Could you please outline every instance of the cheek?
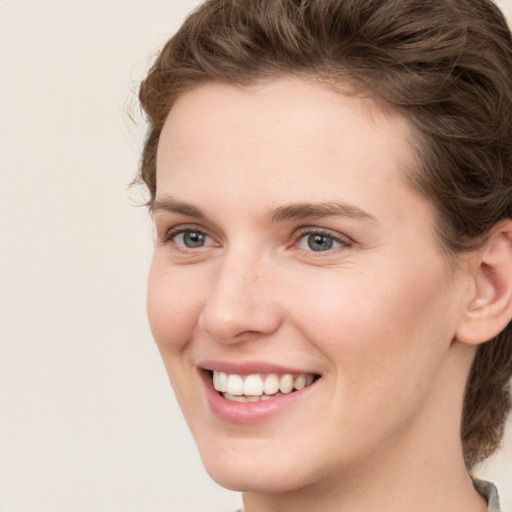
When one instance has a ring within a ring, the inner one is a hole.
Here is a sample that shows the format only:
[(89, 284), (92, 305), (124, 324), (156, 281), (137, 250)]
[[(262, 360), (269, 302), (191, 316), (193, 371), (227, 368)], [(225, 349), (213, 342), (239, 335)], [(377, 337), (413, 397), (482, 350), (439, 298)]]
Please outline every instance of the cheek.
[(189, 360), (188, 348), (197, 324), (197, 320), (201, 310), (201, 299), (197, 292), (202, 288), (193, 285), (194, 280), (185, 278), (181, 269), (170, 269), (165, 265), (159, 265), (153, 261), (150, 271), (148, 281), (147, 304), (148, 318), (152, 333), (160, 353), (176, 397), (187, 421), (190, 425), (194, 423), (193, 416), (195, 414), (194, 383), (190, 381), (192, 365)]
[(158, 262), (153, 262), (150, 271), (148, 280), (147, 307), (149, 322), (153, 336), (162, 354), (169, 352), (180, 351), (188, 343), (195, 328), (202, 308), (202, 300), (200, 294), (201, 287), (197, 285), (194, 279), (187, 279), (185, 273), (176, 270), (172, 271), (158, 264)]
[[(333, 375), (344, 394), (350, 392), (351, 396), (357, 396), (367, 402), (369, 394), (385, 389), (392, 391), (404, 384), (413, 389), (419, 386), (437, 371), (448, 351), (455, 331), (455, 317), (452, 298), (446, 289), (444, 273), (430, 272), (428, 278), (411, 280), (409, 274), (405, 275), (398, 268), (394, 273), (389, 269), (385, 275), (343, 275), (339, 281), (332, 279), (315, 288), (315, 293), (306, 304), (297, 303), (297, 318), (300, 323), (300, 328), (330, 361), (334, 368)], [(297, 298), (305, 295), (296, 293)]]

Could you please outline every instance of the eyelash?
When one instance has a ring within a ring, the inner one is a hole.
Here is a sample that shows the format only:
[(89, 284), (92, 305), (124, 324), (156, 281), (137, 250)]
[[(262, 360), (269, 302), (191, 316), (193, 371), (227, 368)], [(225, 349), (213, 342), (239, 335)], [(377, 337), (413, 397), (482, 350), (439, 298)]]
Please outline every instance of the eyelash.
[(348, 247), (352, 245), (351, 239), (338, 233), (334, 233), (328, 230), (315, 227), (303, 227), (298, 230), (294, 236), (293, 245), (295, 245), (303, 239), (303, 238), (311, 236), (319, 236), (327, 238), (340, 245), (338, 247), (330, 248), (324, 251), (316, 251), (297, 248), (297, 250), (317, 255), (318, 256)]
[[(295, 249), (305, 253), (313, 254), (320, 256), (324, 253), (331, 253), (336, 250), (351, 246), (352, 242), (349, 238), (338, 233), (334, 233), (328, 230), (315, 227), (302, 227), (293, 236), (292, 241), (289, 247), (295, 247), (303, 238), (311, 236), (319, 236), (324, 237), (339, 245), (333, 248), (330, 247), (326, 250), (317, 251), (300, 248)], [(161, 239), (162, 244), (173, 243), (179, 246), (180, 250), (189, 251), (197, 251), (205, 246), (200, 246), (196, 248), (188, 247), (181, 243), (177, 243), (175, 239), (181, 234), (192, 233), (209, 238), (210, 240), (214, 240), (205, 231), (193, 225), (182, 225), (169, 229)]]
[[(190, 233), (194, 233), (206, 237), (211, 238), (204, 230), (200, 229), (193, 225), (182, 225), (172, 228), (165, 232), (164, 236), (162, 237), (161, 242), (165, 244), (172, 242), (176, 243), (174, 239), (181, 234)], [(183, 249), (188, 250), (196, 250), (192, 248), (187, 248), (186, 246), (180, 245)]]

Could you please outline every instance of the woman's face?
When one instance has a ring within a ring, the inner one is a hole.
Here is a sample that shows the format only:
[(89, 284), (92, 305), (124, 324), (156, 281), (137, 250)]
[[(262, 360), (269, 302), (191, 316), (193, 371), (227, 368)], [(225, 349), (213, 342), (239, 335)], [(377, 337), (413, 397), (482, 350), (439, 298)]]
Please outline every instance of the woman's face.
[(156, 244), (149, 280), (148, 308), (151, 327), (178, 399), (210, 475), (225, 487), (249, 491), (285, 491), (335, 479), (363, 468), (380, 468), (402, 453), (429, 451), (448, 415), (456, 419), (460, 404), (453, 404), (453, 381), (460, 377), (450, 359), (465, 287), (456, 273), (451, 278), (433, 233), (433, 207), (410, 188), (404, 176), (413, 163), (406, 139), (413, 136), (404, 120), (362, 99), (348, 96), (296, 79), (282, 79), (246, 89), (219, 84), (206, 84), (182, 96), (172, 109), (161, 134), (157, 165)]

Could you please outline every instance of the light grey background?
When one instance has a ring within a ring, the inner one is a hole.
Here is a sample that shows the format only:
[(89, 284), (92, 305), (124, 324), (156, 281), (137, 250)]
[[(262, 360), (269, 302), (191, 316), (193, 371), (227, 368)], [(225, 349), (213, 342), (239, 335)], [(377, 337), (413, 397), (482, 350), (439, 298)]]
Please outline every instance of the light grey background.
[[(240, 497), (217, 486), (208, 479), (174, 399), (147, 324), (145, 313), (145, 280), (151, 254), (152, 228), (144, 210), (133, 205), (142, 200), (138, 192), (126, 189), (135, 172), (144, 129), (132, 93), (147, 69), (149, 60), (197, 1), (185, 0), (0, 0), (0, 508), (0, 512), (224, 512), (233, 511)], [(502, 452), (480, 472), (499, 482), (505, 510), (512, 510), (512, 426)], [(511, 0), (499, 2), (512, 20)], [(131, 110), (136, 124), (126, 114)]]

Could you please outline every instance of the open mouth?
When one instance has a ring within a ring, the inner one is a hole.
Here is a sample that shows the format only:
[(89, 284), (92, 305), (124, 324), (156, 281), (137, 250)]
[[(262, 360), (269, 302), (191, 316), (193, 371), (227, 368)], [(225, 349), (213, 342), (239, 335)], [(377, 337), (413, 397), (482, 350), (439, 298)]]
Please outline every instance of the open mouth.
[(209, 371), (210, 377), (213, 383), (214, 388), (227, 400), (239, 402), (255, 402), (262, 401), (292, 393), (300, 390), (312, 384), (321, 377), (316, 374), (299, 374), (295, 375), (288, 373), (249, 374), (249, 375), (230, 374), (218, 371)]

